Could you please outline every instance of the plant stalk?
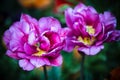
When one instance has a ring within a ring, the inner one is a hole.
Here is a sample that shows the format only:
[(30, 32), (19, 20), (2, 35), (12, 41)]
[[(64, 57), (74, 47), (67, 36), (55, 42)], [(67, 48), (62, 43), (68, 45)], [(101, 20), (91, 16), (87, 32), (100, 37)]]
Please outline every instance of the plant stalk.
[(43, 68), (45, 80), (48, 80), (48, 78), (46, 66), (43, 66)]
[(84, 70), (85, 72), (84, 67), (85, 55), (83, 52), (80, 52), (80, 53), (82, 57), (80, 65), (81, 63), (81, 71), (80, 69), (81, 75), (80, 73), (81, 77), (80, 75), (80, 80), (85, 80), (85, 77)]

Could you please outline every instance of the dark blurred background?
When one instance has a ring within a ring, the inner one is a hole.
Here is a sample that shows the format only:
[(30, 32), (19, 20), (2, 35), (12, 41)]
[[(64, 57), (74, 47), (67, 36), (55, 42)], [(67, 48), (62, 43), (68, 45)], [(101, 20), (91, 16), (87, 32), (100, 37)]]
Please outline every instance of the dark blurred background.
[[(83, 2), (84, 4), (93, 6), (99, 13), (103, 13), (105, 11), (111, 11), (113, 15), (117, 18), (117, 29), (120, 29), (120, 0), (0, 0), (0, 46), (0, 80), (44, 80), (43, 70), (42, 68), (36, 69), (32, 71), (23, 71), (18, 65), (18, 61), (11, 58), (5, 55), (6, 50), (2, 40), (2, 38), (4, 31), (8, 29), (15, 21), (19, 21), (20, 19), (21, 14), (24, 13), (28, 14), (38, 19), (44, 16), (52, 16), (60, 20), (61, 24), (63, 27), (66, 26), (64, 16), (64, 11), (68, 6), (73, 7), (80, 2)], [(104, 50), (103, 50), (98, 54), (94, 56), (86, 56), (85, 59), (84, 67), (85, 69), (84, 74), (85, 72), (85, 80), (120, 80), (120, 42), (116, 42), (112, 43), (106, 43), (105, 46)], [(72, 54), (62, 51), (61, 53), (62, 53), (64, 59), (63, 63), (61, 67), (47, 67), (49, 80), (80, 80), (80, 75), (81, 77), (80, 71), (81, 65), (80, 67), (81, 61), (81, 57), (75, 49), (72, 53)]]

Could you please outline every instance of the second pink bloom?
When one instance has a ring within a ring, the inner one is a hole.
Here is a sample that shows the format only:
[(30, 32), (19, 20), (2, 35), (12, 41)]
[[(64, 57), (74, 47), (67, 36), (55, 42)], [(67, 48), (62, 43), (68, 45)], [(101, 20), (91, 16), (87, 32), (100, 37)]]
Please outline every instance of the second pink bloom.
[(81, 3), (77, 5), (74, 9), (70, 8), (68, 8), (65, 12), (65, 17), (67, 25), (69, 28), (69, 32), (67, 38), (68, 36), (67, 41), (67, 45), (65, 49), (65, 50), (70, 51), (71, 51), (76, 47), (77, 47), (79, 51), (83, 52), (88, 55), (94, 55), (101, 51), (104, 47), (103, 43), (108, 42), (116, 41), (120, 40), (120, 32), (119, 30), (115, 30), (116, 24), (116, 18), (109, 12), (104, 12), (104, 14), (101, 14), (97, 13), (97, 12), (93, 7), (84, 5), (84, 4)]

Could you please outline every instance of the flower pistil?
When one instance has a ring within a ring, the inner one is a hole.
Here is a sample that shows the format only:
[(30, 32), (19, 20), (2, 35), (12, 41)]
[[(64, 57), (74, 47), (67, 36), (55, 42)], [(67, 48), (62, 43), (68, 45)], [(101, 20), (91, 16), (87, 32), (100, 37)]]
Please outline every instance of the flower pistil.
[(90, 35), (94, 35), (95, 34), (95, 30), (92, 26), (88, 25), (87, 27), (86, 25), (86, 30)]

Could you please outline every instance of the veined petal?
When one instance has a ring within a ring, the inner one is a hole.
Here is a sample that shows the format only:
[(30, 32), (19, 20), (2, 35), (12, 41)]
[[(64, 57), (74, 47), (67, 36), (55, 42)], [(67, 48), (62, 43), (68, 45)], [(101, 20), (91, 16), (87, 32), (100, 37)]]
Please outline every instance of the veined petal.
[(8, 30), (11, 32), (11, 39), (19, 40), (24, 36), (23, 32), (20, 31), (20, 29), (12, 27)]
[(113, 27), (116, 27), (116, 21), (117, 23), (116, 19), (110, 12), (106, 11), (106, 13), (105, 11), (103, 15), (100, 16), (105, 18), (102, 19), (102, 20), (105, 24), (107, 26), (111, 24), (113, 24)]
[(88, 10), (89, 10), (93, 13), (97, 13), (97, 12), (92, 6), (88, 6)]
[(61, 47), (58, 47), (54, 49), (47, 54), (45, 55), (53, 58), (54, 58), (60, 54), (57, 54), (61, 52), (59, 51), (63, 49), (63, 46), (59, 46)]
[(79, 3), (74, 9), (75, 12), (80, 12), (85, 9), (88, 7), (84, 5), (85, 4)]
[(115, 30), (111, 32), (111, 33), (105, 41), (106, 42), (119, 41), (120, 39), (120, 31), (119, 30)]
[(24, 46), (24, 50), (26, 54), (31, 55), (35, 53), (36, 51), (36, 47), (32, 46), (27, 43), (25, 43)]
[[(61, 26), (58, 20), (52, 17), (44, 17), (39, 20), (39, 25), (42, 32), (49, 30), (47, 31), (53, 31), (58, 32), (61, 27)], [(48, 26), (49, 26), (49, 27), (48, 28)]]
[(12, 39), (11, 41), (10, 39), (9, 45), (9, 49), (13, 51), (23, 51), (23, 43), (19, 40)]
[(6, 51), (6, 55), (8, 55), (10, 57), (17, 59), (19, 59), (19, 58), (16, 53), (13, 52), (9, 50)]
[(34, 69), (34, 66), (26, 59), (21, 59), (20, 61), (19, 59), (19, 64), (22, 69), (23, 67), (23, 70), (25, 70), (29, 71)]
[(11, 34), (9, 30), (5, 31), (3, 38), (3, 40), (6, 46), (8, 47), (10, 39), (11, 39)]
[(19, 58), (24, 58), (29, 59), (30, 57), (24, 53), (22, 52), (18, 52), (17, 55)]
[(100, 14), (99, 16), (102, 23), (104, 24), (105, 28), (105, 32), (107, 32), (111, 30), (115, 29), (116, 25), (116, 21), (117, 22), (115, 17), (113, 16), (112, 15), (110, 12), (104, 12), (104, 14)]
[(87, 25), (93, 25), (97, 22), (98, 24), (99, 18), (99, 14), (95, 13), (90, 12), (92, 11), (86, 10), (85, 15), (85, 20)]
[(72, 20), (73, 13), (73, 9), (72, 8), (68, 8), (65, 12), (65, 16), (66, 24), (69, 25), (67, 26), (71, 28), (73, 25), (73, 20), (72, 22), (73, 18)]
[(36, 68), (46, 65), (50, 65), (50, 63), (48, 59), (43, 57), (39, 57), (41, 58), (31, 58), (30, 61)]
[(50, 42), (48, 38), (44, 36), (41, 36), (40, 41), (40, 47), (42, 50), (47, 51), (50, 49)]
[(66, 40), (66, 45), (64, 46), (64, 50), (70, 52), (73, 50), (76, 45), (70, 40), (74, 40), (73, 39), (72, 37), (68, 37)]
[(22, 14), (21, 17), (20, 22), (27, 22), (28, 24), (32, 24), (37, 25), (37, 20), (34, 18), (33, 18), (30, 16), (26, 14)]
[(100, 50), (104, 48), (104, 46), (102, 45), (98, 46), (94, 46), (88, 47), (81, 47), (80, 46), (79, 51), (83, 52), (87, 55), (95, 55), (99, 52), (102, 51)]
[(36, 36), (35, 32), (32, 31), (29, 35), (28, 38), (28, 42), (30, 45), (34, 45), (36, 41)]
[(22, 26), (21, 27), (22, 31), (26, 34), (29, 34), (30, 30), (30, 25), (28, 23), (24, 22), (22, 22)]
[(46, 31), (45, 36), (49, 39), (51, 47), (55, 45), (56, 44), (60, 43), (60, 41), (61, 43), (60, 36), (58, 33), (54, 32), (47, 32)]
[(63, 62), (62, 57), (60, 54), (59, 56), (52, 59), (53, 58), (48, 59), (50, 60), (50, 65), (53, 66), (60, 66), (62, 63)]

